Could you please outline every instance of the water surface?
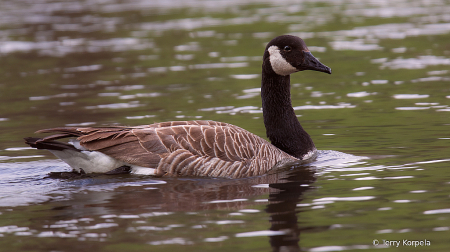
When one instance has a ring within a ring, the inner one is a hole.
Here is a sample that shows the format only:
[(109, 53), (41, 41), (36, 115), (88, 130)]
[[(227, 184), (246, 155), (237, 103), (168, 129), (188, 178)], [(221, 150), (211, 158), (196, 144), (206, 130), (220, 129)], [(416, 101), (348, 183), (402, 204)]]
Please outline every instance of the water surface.
[[(449, 248), (450, 214), (449, 196), (450, 94), (450, 1), (245, 1), (102, 1), (35, 1), (31, 2), (1, 1), (0, 7), (0, 243), (4, 251), (163, 251), (180, 249), (184, 251), (332, 251), (355, 250), (445, 251)], [(39, 129), (60, 126), (138, 125), (163, 121), (206, 119), (232, 123), (264, 137), (260, 95), (261, 58), (266, 43), (280, 34), (292, 34), (302, 37), (314, 55), (334, 70), (332, 75), (315, 72), (303, 72), (292, 75), (292, 102), (300, 121), (321, 151), (316, 161), (307, 165), (293, 166), (266, 176), (236, 180), (201, 178), (154, 178), (142, 176), (95, 176), (78, 179), (51, 179), (46, 174), (56, 171), (69, 171), (68, 166), (47, 152), (27, 148), (21, 139)]]

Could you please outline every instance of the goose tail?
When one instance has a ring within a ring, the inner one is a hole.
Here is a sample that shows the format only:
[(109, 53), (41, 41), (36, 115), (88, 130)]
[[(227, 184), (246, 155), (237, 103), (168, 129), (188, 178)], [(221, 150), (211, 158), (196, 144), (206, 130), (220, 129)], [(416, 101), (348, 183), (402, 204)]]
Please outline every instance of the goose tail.
[(72, 150), (76, 151), (80, 151), (72, 145), (70, 144), (57, 141), (44, 139), (45, 138), (26, 137), (25, 139), (24, 137), (25, 143), (34, 148), (39, 149), (43, 149), (57, 151)]

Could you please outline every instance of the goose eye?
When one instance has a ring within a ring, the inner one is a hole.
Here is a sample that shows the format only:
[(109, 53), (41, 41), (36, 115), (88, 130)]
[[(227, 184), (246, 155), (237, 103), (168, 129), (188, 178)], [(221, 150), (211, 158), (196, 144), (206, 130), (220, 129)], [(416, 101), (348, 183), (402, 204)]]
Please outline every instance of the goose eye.
[(291, 47), (289, 46), (285, 46), (284, 49), (284, 51), (288, 51), (287, 52), (291, 51)]

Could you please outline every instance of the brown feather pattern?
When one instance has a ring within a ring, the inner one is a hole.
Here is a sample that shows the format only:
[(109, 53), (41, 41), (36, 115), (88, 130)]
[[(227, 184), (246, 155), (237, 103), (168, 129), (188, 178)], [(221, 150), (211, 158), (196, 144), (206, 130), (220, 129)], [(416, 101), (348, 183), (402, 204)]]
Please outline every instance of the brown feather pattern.
[(85, 127), (81, 128), (69, 127), (40, 130), (39, 133), (55, 133), (41, 140), (50, 141), (67, 137), (77, 137), (81, 145), (88, 150), (101, 152), (118, 160), (134, 165), (156, 169), (156, 174), (163, 176), (200, 176), (238, 178), (264, 174), (278, 163), (298, 160), (280, 150), (265, 140), (239, 127), (221, 122), (197, 120), (198, 121), (177, 121), (158, 123), (143, 126), (129, 127), (118, 126), (114, 127), (94, 128)]

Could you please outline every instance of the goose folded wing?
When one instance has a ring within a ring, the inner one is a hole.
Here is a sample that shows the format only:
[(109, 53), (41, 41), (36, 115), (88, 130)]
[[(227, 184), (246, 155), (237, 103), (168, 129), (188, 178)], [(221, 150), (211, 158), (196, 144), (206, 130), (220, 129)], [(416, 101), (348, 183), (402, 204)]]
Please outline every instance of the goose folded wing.
[(48, 129), (39, 131), (39, 133), (53, 133), (55, 134), (44, 138), (41, 141), (51, 141), (67, 137), (76, 137), (81, 147), (86, 150), (91, 151), (99, 151), (109, 156), (127, 163), (144, 167), (149, 167), (154, 168), (158, 167), (160, 161), (178, 150), (187, 150), (192, 156), (209, 158), (207, 157), (218, 158), (227, 162), (242, 162), (253, 157), (255, 146), (252, 145), (252, 141), (246, 140), (251, 133), (238, 127), (210, 121), (188, 121), (181, 123), (172, 123), (133, 127), (77, 128), (72, 127)]

